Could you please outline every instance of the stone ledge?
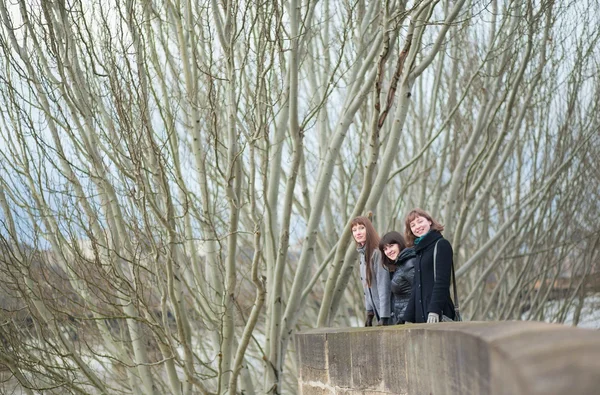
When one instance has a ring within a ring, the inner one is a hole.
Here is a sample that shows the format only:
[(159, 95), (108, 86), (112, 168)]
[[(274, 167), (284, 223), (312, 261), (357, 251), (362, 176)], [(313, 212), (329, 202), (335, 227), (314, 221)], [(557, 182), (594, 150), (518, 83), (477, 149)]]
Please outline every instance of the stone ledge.
[(480, 394), (540, 395), (559, 394), (579, 395), (600, 393), (600, 332), (561, 325), (536, 322), (510, 321), (506, 322), (476, 322), (409, 325), (367, 328), (327, 328), (310, 330), (296, 334), (299, 363), (299, 392), (304, 395), (323, 394), (331, 395), (346, 394), (390, 394), (409, 395)]

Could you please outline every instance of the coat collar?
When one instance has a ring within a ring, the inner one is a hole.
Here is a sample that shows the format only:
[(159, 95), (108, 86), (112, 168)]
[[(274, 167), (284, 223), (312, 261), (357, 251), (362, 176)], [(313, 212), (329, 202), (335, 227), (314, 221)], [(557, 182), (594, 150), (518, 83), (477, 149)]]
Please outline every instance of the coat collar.
[(414, 247), (415, 251), (418, 253), (425, 250), (426, 249), (431, 245), (441, 238), (442, 238), (442, 234), (438, 231), (436, 230), (432, 230), (416, 245)]
[(399, 255), (394, 263), (397, 265), (401, 264), (409, 259), (416, 257), (416, 254), (414, 249), (415, 248), (409, 247), (401, 251)]

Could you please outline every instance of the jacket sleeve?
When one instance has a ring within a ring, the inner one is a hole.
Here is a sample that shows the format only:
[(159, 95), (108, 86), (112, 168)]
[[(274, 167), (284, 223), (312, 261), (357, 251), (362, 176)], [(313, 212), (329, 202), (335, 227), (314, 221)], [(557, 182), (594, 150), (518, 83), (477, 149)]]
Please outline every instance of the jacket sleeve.
[(373, 268), (377, 277), (377, 289), (378, 291), (380, 311), (379, 312), (380, 318), (389, 318), (391, 315), (391, 282), (389, 272), (382, 264), (381, 254), (379, 250), (377, 249), (373, 251), (372, 260)]
[[(417, 291), (415, 282), (413, 281), (410, 298), (406, 308), (403, 316), (403, 320), (406, 322), (414, 323), (415, 321), (415, 296)], [(413, 269), (413, 277), (414, 275), (414, 267)]]
[(371, 302), (371, 299), (369, 291), (367, 287), (363, 286), (363, 291), (365, 299), (365, 308), (367, 312), (374, 312), (374, 310), (373, 306)]
[(414, 264), (416, 260), (415, 258), (411, 258), (405, 262), (401, 276), (402, 277), (401, 286), (402, 292), (408, 294), (412, 294), (412, 287), (414, 280)]
[(361, 283), (363, 287), (363, 291), (365, 303), (365, 310), (368, 312), (374, 312), (374, 310), (368, 286), (366, 284), (366, 279), (364, 278), (366, 275), (366, 269), (364, 266), (365, 264), (363, 259), (360, 259), (360, 263), (359, 268), (360, 273)]
[(453, 251), (450, 242), (445, 239), (440, 239), (437, 244), (437, 255), (435, 271), (436, 275), (431, 298), (428, 307), (428, 313), (432, 312), (438, 314), (441, 318), (444, 307), (448, 302), (453, 255)]

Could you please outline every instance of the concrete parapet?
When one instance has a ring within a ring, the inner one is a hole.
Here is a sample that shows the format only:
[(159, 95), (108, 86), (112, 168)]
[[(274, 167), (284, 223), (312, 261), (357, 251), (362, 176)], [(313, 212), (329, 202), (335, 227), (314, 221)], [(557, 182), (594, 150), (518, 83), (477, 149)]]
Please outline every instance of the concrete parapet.
[(369, 328), (326, 328), (297, 333), (296, 340), (299, 362), (299, 393), (303, 395), (380, 395), (384, 394), (479, 395), (483, 394), (502, 395), (600, 394), (600, 332), (554, 324), (535, 322), (512, 321), (508, 322), (477, 322), (406, 325)]

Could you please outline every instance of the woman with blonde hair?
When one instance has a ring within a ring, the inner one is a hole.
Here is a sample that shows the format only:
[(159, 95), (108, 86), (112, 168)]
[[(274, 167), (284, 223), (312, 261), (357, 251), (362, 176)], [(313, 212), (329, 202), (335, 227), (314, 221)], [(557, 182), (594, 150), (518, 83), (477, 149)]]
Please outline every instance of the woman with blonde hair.
[(427, 212), (416, 207), (406, 215), (405, 226), (405, 236), (408, 246), (414, 246), (416, 257), (414, 279), (411, 297), (404, 315), (405, 321), (416, 323), (435, 323), (445, 320), (455, 320), (455, 309), (450, 294), (450, 286), (453, 263), (453, 252), (450, 242), (444, 238), (441, 233), (445, 228)]
[(351, 220), (351, 229), (353, 238), (356, 243), (360, 258), (360, 275), (364, 293), (366, 314), (365, 326), (372, 326), (373, 318), (376, 318), (379, 325), (389, 325), (390, 321), (390, 277), (389, 272), (382, 263), (381, 254), (378, 248), (379, 241), (379, 237), (370, 220), (367, 217), (361, 216)]

